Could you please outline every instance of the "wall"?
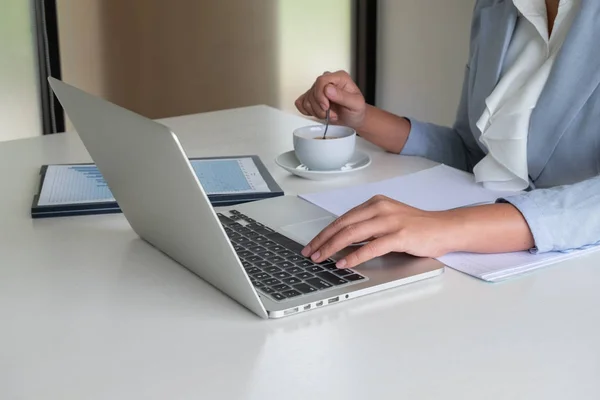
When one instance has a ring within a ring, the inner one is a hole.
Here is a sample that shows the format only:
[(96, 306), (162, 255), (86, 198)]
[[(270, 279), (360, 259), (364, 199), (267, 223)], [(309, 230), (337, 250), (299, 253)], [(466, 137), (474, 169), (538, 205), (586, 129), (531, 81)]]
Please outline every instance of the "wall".
[(37, 71), (37, 60), (33, 24), (34, 19), (31, 2), (22, 0), (2, 0), (0, 16), (0, 141), (37, 136), (42, 135), (41, 116), (41, 108), (39, 102), (39, 85)]
[(329, 0), (325, 3), (317, 0), (126, 0), (58, 0), (59, 28), (64, 80), (151, 118), (157, 118), (258, 104), (265, 104), (292, 111), (294, 99), (310, 86), (317, 75), (328, 69), (349, 69), (351, 35), (350, 0)]
[(277, 107), (286, 111), (295, 112), (294, 103), (298, 96), (307, 90), (313, 84), (315, 79), (325, 71), (345, 70), (350, 72), (352, 49), (352, 0), (277, 0), (278, 11), (279, 72), (279, 101)]
[(377, 104), (383, 108), (398, 114), (432, 122), (449, 125), (453, 123), (460, 96), (465, 65), (467, 61), (471, 18), (475, 0), (379, 0), (379, 34), (377, 92)]

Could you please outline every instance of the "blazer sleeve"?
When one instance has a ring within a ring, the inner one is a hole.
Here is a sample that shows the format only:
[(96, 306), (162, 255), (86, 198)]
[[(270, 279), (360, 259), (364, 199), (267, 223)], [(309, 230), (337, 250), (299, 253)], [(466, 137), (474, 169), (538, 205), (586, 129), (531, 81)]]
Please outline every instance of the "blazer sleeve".
[(507, 202), (513, 205), (522, 213), (528, 224), (535, 240), (535, 248), (530, 251), (535, 252), (566, 251), (600, 243), (600, 176), (592, 178), (572, 185), (567, 185), (546, 189), (538, 189), (522, 194), (499, 199), (499, 202)]

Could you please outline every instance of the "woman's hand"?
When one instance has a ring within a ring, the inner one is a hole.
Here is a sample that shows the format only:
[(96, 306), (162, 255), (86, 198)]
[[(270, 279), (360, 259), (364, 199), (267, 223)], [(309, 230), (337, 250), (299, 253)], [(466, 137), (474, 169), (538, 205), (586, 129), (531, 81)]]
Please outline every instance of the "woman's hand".
[(338, 263), (339, 268), (351, 268), (376, 257), (392, 252), (405, 252), (416, 256), (431, 257), (440, 256), (452, 250), (452, 237), (458, 233), (456, 223), (442, 212), (428, 212), (417, 209), (383, 196), (375, 196), (370, 200), (350, 211), (335, 221), (311, 241), (302, 252), (304, 256), (310, 257), (317, 262), (322, 261), (352, 244), (370, 240), (370, 241)]
[(348, 126), (356, 130), (360, 129), (364, 122), (366, 110), (366, 105), (365, 100), (359, 88), (346, 71), (338, 71), (333, 73), (326, 72), (318, 78), (310, 89), (296, 100), (295, 105), (302, 114), (309, 116), (313, 116), (321, 119), (325, 118), (327, 110), (331, 107), (330, 118), (333, 123)]
[(301, 253), (316, 262), (321, 262), (350, 245), (369, 240), (369, 242), (337, 262), (338, 268), (352, 268), (371, 259), (393, 252), (402, 252), (421, 257), (438, 257), (447, 253), (457, 251), (466, 251), (484, 253), (506, 252), (530, 249), (534, 244), (533, 238), (526, 222), (518, 210), (510, 204), (495, 204), (437, 212), (423, 211), (383, 196), (375, 197), (350, 211), (335, 221), (315, 237)]
[(362, 138), (371, 142), (389, 152), (400, 153), (408, 137), (411, 127), (410, 122), (406, 119), (367, 104), (360, 90), (348, 73), (341, 71), (332, 73), (326, 72), (318, 78), (310, 89), (296, 100), (295, 105), (302, 114), (322, 119), (326, 118), (326, 112), (331, 106), (330, 119), (332, 123), (353, 128), (360, 134)]

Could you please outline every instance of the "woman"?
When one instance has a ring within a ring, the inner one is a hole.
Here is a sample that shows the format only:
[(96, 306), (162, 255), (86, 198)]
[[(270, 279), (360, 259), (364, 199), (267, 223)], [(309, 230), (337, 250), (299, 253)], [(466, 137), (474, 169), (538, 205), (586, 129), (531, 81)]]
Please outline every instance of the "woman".
[(471, 43), (462, 96), (455, 125), (449, 128), (403, 118), (365, 104), (359, 89), (345, 72), (326, 73), (318, 78), (312, 87), (296, 101), (297, 108), (305, 115), (323, 118), (330, 107), (333, 122), (355, 128), (363, 138), (390, 152), (420, 156), (474, 173), (476, 180), (488, 188), (520, 192), (492, 204), (439, 212), (426, 212), (383, 197), (374, 198), (343, 215), (307, 245), (303, 253), (318, 262), (332, 255), (350, 244), (370, 239), (369, 243), (338, 262), (339, 268), (350, 268), (375, 257), (391, 252), (405, 252), (418, 256), (436, 257), (449, 252), (464, 251), (485, 253), (527, 250), (537, 252), (558, 251), (583, 247), (600, 241), (600, 51), (600, 2), (596, 0), (480, 0), (476, 3), (471, 30)]

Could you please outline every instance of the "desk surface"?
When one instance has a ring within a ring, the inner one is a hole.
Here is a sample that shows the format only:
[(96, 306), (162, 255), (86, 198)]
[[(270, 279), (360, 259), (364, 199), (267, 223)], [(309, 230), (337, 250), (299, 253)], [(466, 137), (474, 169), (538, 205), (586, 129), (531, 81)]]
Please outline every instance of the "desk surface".
[[(281, 320), (263, 321), (138, 239), (121, 215), (78, 217), (31, 221), (28, 213), (41, 163), (87, 162), (91, 160), (75, 133), (0, 143), (0, 399), (325, 399), (441, 399), (600, 399), (600, 256), (590, 256), (558, 265), (500, 284), (488, 284), (449, 269), (441, 277)], [(303, 119), (262, 106), (164, 120), (179, 135), (189, 156), (258, 153), (288, 195), (382, 179), (426, 168), (434, 164), (422, 159), (390, 155), (364, 142), (359, 145), (373, 155), (373, 165), (352, 181), (312, 182), (293, 177), (275, 165), (273, 157), (292, 148), (292, 129), (308, 123)]]

